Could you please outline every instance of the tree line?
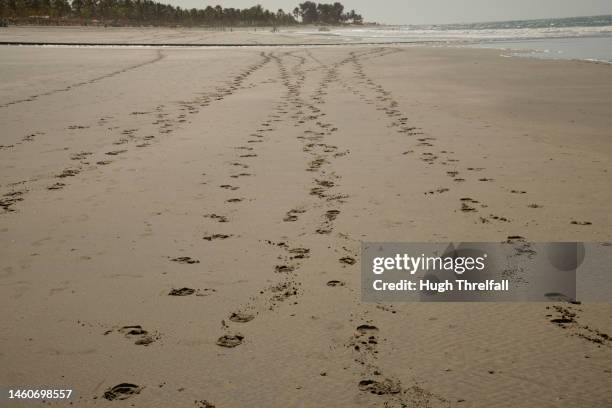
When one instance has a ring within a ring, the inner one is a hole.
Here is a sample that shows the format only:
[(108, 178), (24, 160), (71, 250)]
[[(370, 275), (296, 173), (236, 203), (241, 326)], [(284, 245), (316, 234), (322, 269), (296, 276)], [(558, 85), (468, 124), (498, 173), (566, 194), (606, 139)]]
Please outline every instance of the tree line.
[(309, 1), (305, 1), (293, 10), (293, 14), (296, 19), (300, 18), (303, 24), (330, 24), (334, 25), (344, 23), (362, 24), (363, 20), (362, 16), (358, 14), (354, 10), (344, 13), (344, 7), (339, 1), (332, 4), (316, 3)]
[(301, 4), (290, 13), (280, 9), (275, 12), (265, 9), (260, 5), (243, 9), (206, 6), (204, 9), (186, 9), (150, 0), (70, 0), (9, 0), (0, 0), (0, 19), (14, 23), (57, 24), (83, 24), (142, 25), (166, 26), (170, 25), (193, 26), (283, 26), (301, 24), (361, 24), (364, 19), (353, 11), (345, 12), (342, 3), (320, 4), (308, 1)]

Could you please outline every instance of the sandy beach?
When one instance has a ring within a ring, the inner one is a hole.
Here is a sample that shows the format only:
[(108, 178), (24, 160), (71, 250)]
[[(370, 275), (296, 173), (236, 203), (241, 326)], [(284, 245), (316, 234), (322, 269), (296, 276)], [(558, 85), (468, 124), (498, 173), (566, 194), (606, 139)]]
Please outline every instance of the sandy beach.
[[(155, 27), (85, 27), (79, 26), (57, 27), (31, 26), (11, 26), (4, 29), (0, 34), (0, 42), (35, 42), (85, 44), (168, 44), (199, 45), (230, 44), (247, 46), (261, 44), (283, 45), (320, 43), (325, 44), (333, 44), (338, 42), (338, 38), (329, 38), (326, 31), (319, 32), (317, 27), (307, 25), (298, 27), (280, 27), (275, 30), (271, 27), (216, 27), (204, 28), (196, 27), (192, 28), (186, 27), (173, 28)], [(354, 43), (362, 41), (358, 38), (342, 39), (342, 42)]]
[[(200, 407), (602, 407), (612, 406), (612, 303), (574, 305), (563, 303), (362, 303), (359, 260), (361, 241), (439, 242), (500, 241), (519, 235), (529, 241), (573, 241), (606, 242), (612, 240), (611, 200), (612, 144), (612, 65), (585, 62), (505, 58), (496, 50), (394, 45), (342, 47), (137, 48), (0, 47), (0, 368), (0, 386), (74, 388), (73, 406)], [(119, 29), (108, 42), (151, 40), (155, 32)], [(0, 35), (0, 42), (40, 38), (33, 29), (15, 28)], [(267, 43), (271, 34), (240, 33), (222, 40)], [(133, 384), (109, 402), (104, 393), (121, 383)], [(560, 327), (550, 319), (572, 312), (573, 323)], [(302, 42), (304, 37), (287, 35), (286, 44)], [(51, 405), (68, 406), (68, 401), (53, 401)]]

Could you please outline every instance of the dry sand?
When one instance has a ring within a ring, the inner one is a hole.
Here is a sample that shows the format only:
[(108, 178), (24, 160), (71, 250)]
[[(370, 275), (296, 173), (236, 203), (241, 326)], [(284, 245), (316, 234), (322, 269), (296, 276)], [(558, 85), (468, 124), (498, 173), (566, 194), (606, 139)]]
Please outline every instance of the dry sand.
[[(612, 344), (602, 334), (612, 332), (611, 304), (365, 304), (360, 302), (359, 241), (501, 241), (514, 234), (533, 240), (611, 240), (612, 66), (586, 63), (503, 58), (491, 50), (387, 46), (383, 47), (158, 49), (0, 47), (0, 189), (2, 204), (0, 219), (0, 385), (75, 389), (74, 406), (207, 407), (203, 400), (220, 407), (602, 407), (612, 405)], [(104, 391), (122, 382), (138, 385), (140, 393), (112, 403), (103, 398)], [(560, 313), (554, 306), (577, 314), (565, 329), (549, 321)], [(476, 211), (462, 212), (462, 197), (477, 200)], [(226, 334), (226, 342), (242, 342), (232, 349), (215, 344)]]

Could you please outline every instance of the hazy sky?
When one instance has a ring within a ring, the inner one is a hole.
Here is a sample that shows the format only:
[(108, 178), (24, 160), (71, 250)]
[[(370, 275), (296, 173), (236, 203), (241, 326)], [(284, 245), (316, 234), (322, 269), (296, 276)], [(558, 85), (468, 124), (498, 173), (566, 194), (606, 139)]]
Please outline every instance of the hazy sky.
[[(362, 14), (366, 20), (392, 24), (416, 24), (470, 22), (555, 17), (581, 16), (603, 14), (612, 14), (612, 0), (377, 0), (339, 0), (348, 9), (354, 8), (358, 12)], [(305, 0), (221, 0), (217, 1), (199, 0), (157, 0), (187, 8), (203, 8), (207, 6), (219, 4), (224, 7), (244, 8), (259, 4), (271, 10), (283, 9), (288, 12)], [(317, 2), (333, 2), (333, 0), (320, 0)]]

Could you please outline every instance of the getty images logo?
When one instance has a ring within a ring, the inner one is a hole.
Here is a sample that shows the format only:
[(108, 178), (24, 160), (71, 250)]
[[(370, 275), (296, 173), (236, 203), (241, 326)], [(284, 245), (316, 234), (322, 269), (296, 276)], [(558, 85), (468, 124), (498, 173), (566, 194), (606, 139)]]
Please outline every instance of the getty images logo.
[[(496, 243), (460, 243), (456, 245), (450, 244), (440, 258), (450, 258), (460, 265), (464, 259), (486, 259), (482, 268), (474, 268), (468, 271), (451, 273), (447, 270), (438, 268), (429, 270), (421, 278), (430, 282), (429, 289), (421, 292), (421, 301), (474, 301), (497, 297), (501, 300), (519, 300), (519, 293), (523, 294), (524, 300), (575, 301), (576, 293), (576, 270), (584, 262), (585, 250), (583, 243), (571, 242), (543, 243), (534, 244), (529, 243), (519, 237), (512, 237), (500, 246)], [(486, 284), (497, 279), (504, 279), (514, 288), (509, 291), (512, 296), (506, 299), (501, 295), (478, 292), (460, 291), (445, 292), (439, 290), (439, 285), (458, 279), (474, 284)]]

